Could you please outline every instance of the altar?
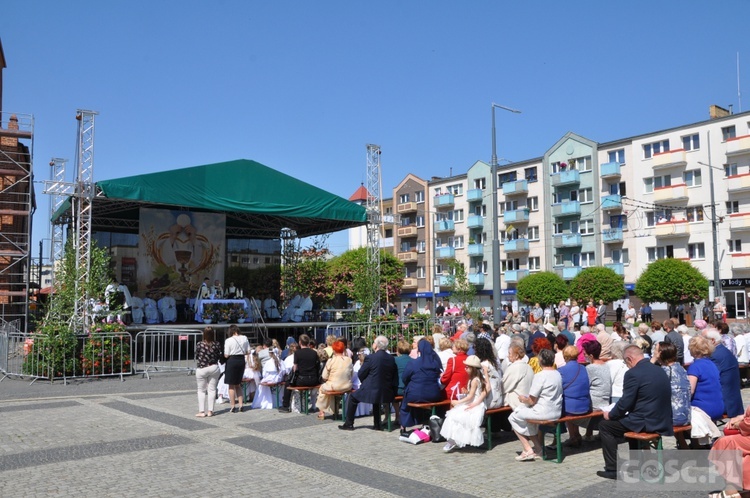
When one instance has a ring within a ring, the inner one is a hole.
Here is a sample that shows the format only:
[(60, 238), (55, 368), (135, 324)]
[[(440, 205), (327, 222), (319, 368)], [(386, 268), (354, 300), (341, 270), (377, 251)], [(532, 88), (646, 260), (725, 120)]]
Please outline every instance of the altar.
[(195, 308), (195, 321), (199, 323), (203, 322), (202, 314), (203, 314), (205, 305), (220, 306), (226, 305), (231, 307), (238, 304), (247, 313), (248, 303), (243, 299), (198, 299)]

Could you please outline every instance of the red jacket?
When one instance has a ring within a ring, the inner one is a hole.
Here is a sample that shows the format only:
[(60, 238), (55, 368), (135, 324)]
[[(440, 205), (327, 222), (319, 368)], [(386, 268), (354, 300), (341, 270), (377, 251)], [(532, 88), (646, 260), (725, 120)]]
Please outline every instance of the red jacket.
[(464, 362), (467, 358), (467, 354), (461, 351), (454, 357), (448, 360), (445, 370), (441, 376), (440, 381), (445, 387), (446, 398), (451, 399), (457, 399), (457, 394), (461, 393), (463, 389), (467, 388), (469, 379), (465, 369)]

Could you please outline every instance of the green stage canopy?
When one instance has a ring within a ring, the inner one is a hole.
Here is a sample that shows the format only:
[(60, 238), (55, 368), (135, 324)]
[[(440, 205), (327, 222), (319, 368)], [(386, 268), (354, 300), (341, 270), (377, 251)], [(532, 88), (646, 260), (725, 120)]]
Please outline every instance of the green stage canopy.
[[(93, 205), (92, 231), (138, 233), (139, 209), (143, 207), (222, 213), (226, 214), (227, 236), (243, 238), (279, 238), (281, 228), (295, 229), (299, 238), (332, 232), (366, 224), (366, 211), (364, 207), (251, 160), (238, 160), (96, 182), (97, 192)], [(70, 202), (66, 202), (53, 217), (54, 222), (66, 222), (71, 218)]]

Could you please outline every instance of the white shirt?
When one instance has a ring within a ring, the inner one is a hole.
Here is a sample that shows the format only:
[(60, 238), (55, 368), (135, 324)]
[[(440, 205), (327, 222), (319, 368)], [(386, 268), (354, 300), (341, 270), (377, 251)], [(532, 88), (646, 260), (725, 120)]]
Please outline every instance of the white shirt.
[(247, 337), (243, 335), (234, 335), (225, 340), (224, 351), (225, 356), (244, 355), (248, 353), (250, 349), (250, 346)]
[(495, 346), (497, 358), (500, 361), (505, 360), (508, 355), (508, 351), (511, 341), (508, 335), (503, 333), (498, 336), (495, 342)]
[(746, 340), (746, 336), (744, 334), (740, 334), (735, 337), (735, 342), (737, 350), (737, 359), (739, 363), (748, 363), (748, 356)]

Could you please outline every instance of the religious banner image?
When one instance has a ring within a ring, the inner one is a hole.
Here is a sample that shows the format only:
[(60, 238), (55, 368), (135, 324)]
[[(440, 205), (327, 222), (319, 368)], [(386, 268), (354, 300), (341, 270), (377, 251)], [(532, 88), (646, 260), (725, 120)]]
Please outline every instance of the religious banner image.
[(161, 293), (176, 297), (193, 297), (205, 277), (215, 280), (223, 281), (223, 249), (225, 238), (226, 219), (224, 214), (212, 213), (196, 213), (187, 211), (140, 208), (139, 240), (138, 289), (141, 293)]

